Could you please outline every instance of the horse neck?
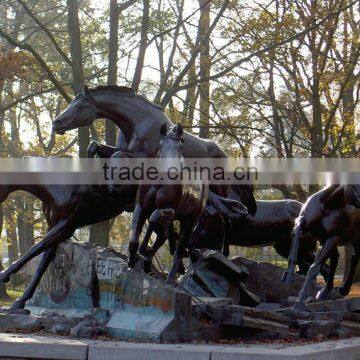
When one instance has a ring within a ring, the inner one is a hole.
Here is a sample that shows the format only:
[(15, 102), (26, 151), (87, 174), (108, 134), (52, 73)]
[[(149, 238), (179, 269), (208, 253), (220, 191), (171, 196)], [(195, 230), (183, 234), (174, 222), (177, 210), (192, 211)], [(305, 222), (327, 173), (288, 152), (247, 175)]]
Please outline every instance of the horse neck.
[(23, 191), (31, 194), (37, 198), (43, 203), (46, 204), (50, 201), (51, 197), (48, 189), (47, 186), (43, 185), (23, 185), (19, 184), (21, 185), (10, 185), (9, 188), (9, 193), (11, 193), (17, 191)]
[[(93, 95), (97, 109), (97, 116), (100, 118), (104, 118), (114, 123), (124, 134), (127, 140), (131, 139), (136, 127), (138, 127), (142, 123), (149, 120), (149, 116), (146, 115), (149, 113), (148, 104), (145, 102), (141, 101), (132, 96), (118, 94), (110, 94), (112, 93), (104, 89), (104, 92), (99, 91), (98, 93), (94, 93)], [(137, 111), (133, 111), (135, 107)]]

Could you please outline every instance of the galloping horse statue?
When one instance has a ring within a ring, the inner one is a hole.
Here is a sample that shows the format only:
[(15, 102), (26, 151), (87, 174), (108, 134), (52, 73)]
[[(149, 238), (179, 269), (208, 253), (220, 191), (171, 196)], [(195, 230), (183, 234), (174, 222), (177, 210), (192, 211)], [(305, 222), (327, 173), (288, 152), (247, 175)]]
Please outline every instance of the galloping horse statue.
[[(205, 246), (217, 250), (221, 250), (225, 256), (229, 256), (229, 245), (247, 247), (256, 247), (273, 246), (277, 253), (281, 256), (285, 258), (289, 257), (292, 242), (292, 232), (296, 218), (299, 216), (303, 204), (295, 200), (288, 199), (284, 200), (257, 200), (257, 211), (255, 215), (248, 214), (247, 216), (230, 220), (224, 215), (218, 212), (201, 217), (201, 232), (199, 238), (199, 247)], [(297, 264), (299, 267), (299, 274), (306, 275), (307, 271), (314, 260), (317, 247), (317, 239), (309, 234), (305, 234), (301, 239), (297, 259)], [(321, 269), (321, 273), (325, 279), (327, 279), (329, 268), (325, 265)]]
[[(118, 152), (132, 153), (134, 157), (138, 154), (142, 157), (150, 157), (156, 152), (160, 139), (160, 128), (164, 123), (169, 127), (174, 126), (161, 106), (149, 101), (144, 97), (135, 93), (132, 88), (109, 85), (90, 89), (85, 86), (84, 91), (77, 96), (61, 114), (53, 120), (53, 130), (60, 134), (79, 127), (90, 126), (96, 119), (104, 118), (115, 123), (120, 130), (116, 146)], [(184, 131), (184, 142), (183, 157), (188, 158), (223, 158), (227, 157), (217, 144), (212, 141), (199, 138)], [(254, 214), (256, 210), (256, 202), (253, 194), (254, 190), (253, 186), (243, 185), (232, 186), (231, 198), (241, 201), (246, 205), (250, 213)], [(218, 195), (228, 197), (230, 188), (226, 185), (212, 185), (211, 189)], [(102, 145), (94, 149), (100, 151), (104, 158), (116, 149)]]
[[(288, 268), (284, 275), (284, 281), (288, 282), (292, 281), (295, 268), (295, 264), (300, 238), (304, 233), (309, 233), (317, 237), (320, 242), (322, 247), (315, 260), (309, 270), (304, 284), (295, 307), (300, 309), (304, 309), (304, 302), (308, 295), (308, 291), (309, 287), (318, 274), (321, 267), (329, 257), (330, 259), (330, 272), (325, 286), (317, 295), (317, 299), (326, 299), (333, 288), (334, 277), (339, 257), (337, 246), (342, 245), (351, 245), (355, 251), (351, 264), (350, 270), (344, 279), (343, 283), (339, 290), (342, 295), (348, 295), (352, 284), (354, 272), (360, 256), (360, 210), (346, 202), (344, 187), (337, 185), (332, 185), (326, 187), (313, 195), (308, 199), (302, 208), (299, 216), (296, 220), (294, 230), (294, 237), (289, 262)], [(354, 189), (349, 188), (349, 192)]]
[(19, 271), (26, 263), (39, 254), (44, 253), (34, 276), (22, 296), (11, 305), (10, 310), (20, 309), (24, 308), (27, 300), (31, 299), (44, 273), (55, 256), (58, 245), (72, 236), (76, 229), (111, 219), (125, 211), (132, 211), (135, 203), (136, 190), (136, 186), (130, 185), (119, 187), (114, 191), (109, 191), (107, 185), (0, 185), (0, 203), (4, 202), (10, 193), (20, 190), (25, 191), (32, 194), (42, 202), (44, 215), (48, 224), (48, 230), (43, 239), (31, 247), (31, 249), (22, 257), (0, 273), (0, 282), (8, 282), (10, 279), (10, 275)]

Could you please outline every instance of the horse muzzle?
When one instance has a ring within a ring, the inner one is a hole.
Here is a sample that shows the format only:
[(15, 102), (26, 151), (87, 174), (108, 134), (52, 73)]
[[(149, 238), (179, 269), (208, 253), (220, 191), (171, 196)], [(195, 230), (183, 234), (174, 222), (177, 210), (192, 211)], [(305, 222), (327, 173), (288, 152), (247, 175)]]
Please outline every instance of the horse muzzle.
[(62, 125), (60, 121), (55, 119), (52, 124), (52, 130), (56, 133), (62, 135), (66, 132), (66, 130)]

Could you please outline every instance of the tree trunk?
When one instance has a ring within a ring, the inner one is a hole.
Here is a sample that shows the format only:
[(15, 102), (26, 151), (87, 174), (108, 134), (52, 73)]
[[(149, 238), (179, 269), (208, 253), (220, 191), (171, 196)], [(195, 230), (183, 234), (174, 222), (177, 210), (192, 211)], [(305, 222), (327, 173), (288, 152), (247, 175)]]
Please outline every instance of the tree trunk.
[[(6, 287), (4, 283), (0, 282), (0, 299), (2, 300), (6, 300), (9, 298), (7, 293), (6, 291)], [(4, 215), (3, 212), (3, 208), (1, 204), (0, 207), (0, 237), (1, 237), (3, 226), (3, 219)], [(1, 251), (0, 253), (0, 273), (3, 269), (1, 254)]]
[(355, 73), (351, 78), (348, 85), (347, 85), (342, 97), (343, 111), (343, 123), (347, 125), (345, 125), (344, 133), (344, 137), (343, 141), (345, 150), (344, 152), (343, 150), (341, 156), (352, 157), (356, 156), (356, 128), (354, 119), (355, 111), (354, 87), (353, 79), (355, 78)]
[[(0, 157), (5, 157), (5, 150), (4, 141), (5, 141), (4, 124), (5, 112), (0, 110)], [(3, 91), (4, 83), (0, 81), (0, 108), (1, 108), (3, 100)]]
[[(116, 0), (110, 0), (110, 13), (109, 36), (108, 61), (108, 74), (107, 83), (110, 85), (117, 85), (117, 74), (118, 68), (117, 64), (118, 60), (118, 50), (119, 42), (118, 38), (119, 16), (119, 8)], [(90, 226), (90, 233), (89, 242), (102, 247), (107, 247), (109, 244), (109, 229), (110, 225), (108, 220), (104, 222)], [(105, 140), (107, 145), (115, 146), (117, 130), (116, 125), (110, 121), (105, 121)]]
[(18, 245), (15, 222), (12, 216), (8, 216), (7, 219), (7, 223), (8, 223), (6, 231), (7, 238), (8, 244), (8, 250), (9, 264), (10, 264), (17, 260), (19, 255)]
[[(210, 26), (210, 5), (211, 1), (207, 0), (199, 0), (200, 10), (199, 30), (200, 40), (200, 80), (207, 79), (210, 75), (210, 69), (211, 63), (209, 51), (210, 43), (210, 38), (209, 34)], [(210, 84), (209, 80), (204, 80), (199, 84), (200, 98), (200, 129), (199, 136), (202, 138), (208, 138), (209, 134), (209, 128), (210, 106), (209, 100), (210, 96)]]
[(141, 29), (141, 38), (139, 47), (139, 51), (137, 61), (134, 75), (132, 83), (132, 86), (135, 91), (138, 91), (141, 79), (144, 63), (147, 46), (147, 38), (149, 26), (149, 17), (150, 7), (149, 0), (143, 0), (143, 11)]
[[(119, 10), (117, 0), (110, 0), (110, 21), (109, 38), (108, 61), (108, 76), (107, 83), (110, 85), (117, 85), (117, 74), (118, 68), (117, 64), (118, 60), (118, 49), (119, 43), (118, 39), (119, 17)], [(117, 132), (116, 125), (110, 121), (105, 121), (105, 136), (106, 144), (111, 146), (115, 146), (116, 140), (116, 136)]]
[(28, 194), (20, 194), (18, 200), (18, 220), (17, 218), (18, 226), (18, 230), (19, 246), (20, 256), (22, 256), (30, 249), (33, 244), (34, 234), (34, 223), (33, 204), (32, 200)]
[[(196, 92), (196, 86), (193, 86), (187, 90), (187, 93), (184, 106), (184, 116), (186, 121), (186, 125), (190, 126), (190, 127), (194, 125), (194, 115), (196, 104), (197, 99)], [(194, 64), (190, 67), (188, 75), (188, 82), (191, 83), (196, 81), (197, 77), (195, 64)]]
[(271, 51), (270, 56), (271, 56), (270, 60), (269, 81), (269, 85), (268, 92), (271, 104), (272, 109), (273, 121), (273, 130), (275, 138), (275, 144), (277, 155), (277, 157), (281, 158), (285, 157), (284, 156), (281, 139), (282, 141), (281, 126), (281, 120), (277, 106), (276, 97), (274, 79), (274, 61), (275, 53)]
[[(82, 59), (82, 53), (81, 38), (79, 20), (78, 13), (79, 15), (78, 0), (67, 0), (68, 12), (68, 28), (70, 43), (70, 48), (72, 64), (72, 69), (73, 81), (72, 86), (74, 94), (78, 94), (83, 90), (84, 84), (84, 79)], [(79, 153), (79, 157), (83, 158), (87, 157), (87, 148), (89, 144), (89, 138), (90, 132), (89, 127), (83, 127), (78, 130)]]

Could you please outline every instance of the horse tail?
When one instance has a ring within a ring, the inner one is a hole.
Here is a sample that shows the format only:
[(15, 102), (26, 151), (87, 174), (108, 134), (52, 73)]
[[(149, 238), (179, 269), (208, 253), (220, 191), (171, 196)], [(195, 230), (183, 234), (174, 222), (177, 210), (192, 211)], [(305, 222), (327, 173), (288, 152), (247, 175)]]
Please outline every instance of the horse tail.
[(288, 262), (288, 267), (286, 271), (283, 276), (283, 281), (286, 283), (290, 283), (294, 282), (295, 276), (295, 267), (297, 263), (298, 253), (301, 237), (303, 235), (305, 228), (305, 219), (301, 216), (296, 219), (295, 226), (293, 230), (293, 236), (291, 248), (289, 257)]

